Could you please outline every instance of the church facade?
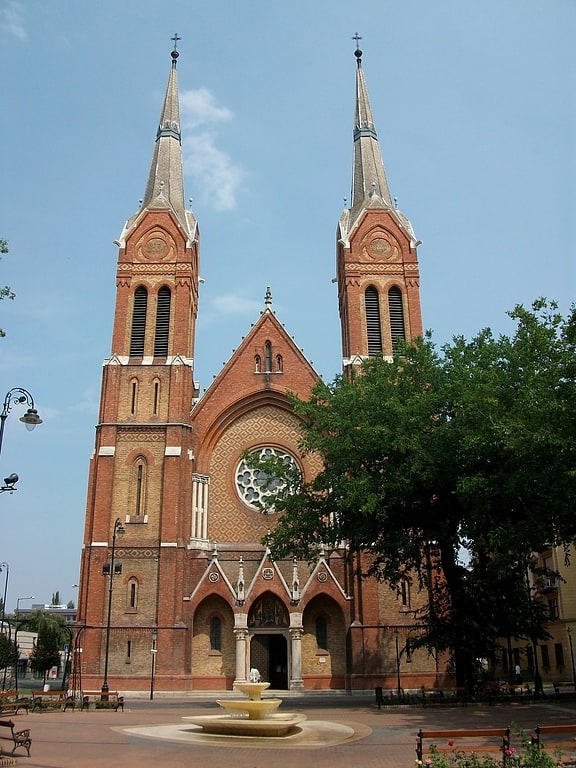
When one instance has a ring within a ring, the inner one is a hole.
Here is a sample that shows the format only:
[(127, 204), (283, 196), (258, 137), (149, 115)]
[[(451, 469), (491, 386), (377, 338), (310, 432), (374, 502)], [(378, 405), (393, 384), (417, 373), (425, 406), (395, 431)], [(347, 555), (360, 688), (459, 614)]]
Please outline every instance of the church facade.
[[(181, 151), (177, 63), (178, 51), (174, 50), (147, 186), (139, 209), (126, 223), (119, 240), (114, 323), (110, 356), (104, 361), (100, 410), (90, 465), (74, 659), (74, 677), (78, 687), (130, 691), (189, 691), (230, 689), (255, 667), (274, 689), (295, 691), (332, 690), (412, 689), (439, 685), (445, 670), (440, 659), (423, 651), (410, 652), (410, 639), (419, 633), (416, 611), (428, 599), (408, 577), (398, 590), (361, 576), (362, 557), (341, 549), (320, 549), (314, 563), (273, 560), (263, 541), (274, 521), (255, 507), (263, 492), (245, 454), (276, 455), (297, 466), (309, 480), (320, 467), (317, 457), (299, 454), (300, 423), (290, 406), (287, 390), (306, 399), (318, 375), (275, 315), (269, 290), (265, 292), (262, 312), (203, 396), (194, 377), (194, 347), (198, 300), (200, 240), (198, 222), (185, 204)], [(357, 50), (352, 197), (337, 226), (337, 274), (344, 372), (371, 355), (391, 356), (396, 339), (422, 335), (416, 241), (409, 221), (396, 208), (390, 194), (366, 88), (361, 52)]]

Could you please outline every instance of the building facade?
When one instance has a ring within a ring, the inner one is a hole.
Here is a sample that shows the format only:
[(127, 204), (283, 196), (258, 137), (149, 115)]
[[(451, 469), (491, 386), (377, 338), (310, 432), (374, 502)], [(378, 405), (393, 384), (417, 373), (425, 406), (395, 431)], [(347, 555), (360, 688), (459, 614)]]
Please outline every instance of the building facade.
[[(394, 690), (439, 685), (445, 671), (442, 661), (422, 651), (410, 654), (410, 638), (419, 632), (415, 614), (427, 598), (408, 577), (399, 590), (360, 577), (362, 557), (352, 556), (346, 547), (319, 551), (316, 562), (274, 561), (263, 542), (273, 521), (254, 506), (263, 492), (245, 454), (276, 455), (296, 465), (308, 480), (320, 469), (317, 457), (298, 453), (300, 423), (290, 406), (287, 390), (306, 399), (318, 375), (274, 314), (271, 291), (266, 291), (261, 314), (203, 396), (194, 377), (194, 348), (198, 298), (200, 243), (198, 221), (185, 206), (180, 137), (177, 61), (179, 54), (174, 50), (147, 186), (139, 209), (127, 222), (120, 236), (111, 355), (104, 361), (99, 419), (90, 466), (74, 660), (80, 663), (84, 685), (136, 691), (228, 690), (255, 666), (275, 690), (372, 690), (377, 684)], [(357, 49), (352, 198), (337, 224), (337, 274), (344, 371), (371, 355), (391, 355), (396, 339), (421, 335), (417, 244), (409, 221), (396, 208), (390, 196), (362, 67), (362, 53)]]

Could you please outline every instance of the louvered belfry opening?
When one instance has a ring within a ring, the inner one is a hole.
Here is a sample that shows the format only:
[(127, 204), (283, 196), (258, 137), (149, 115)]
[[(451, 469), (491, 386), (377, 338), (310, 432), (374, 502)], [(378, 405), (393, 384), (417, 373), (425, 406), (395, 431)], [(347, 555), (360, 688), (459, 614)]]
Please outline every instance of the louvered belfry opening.
[(406, 337), (405, 329), (403, 305), (402, 292), (397, 286), (393, 286), (388, 293), (388, 298), (390, 321), (391, 335), (393, 348), (395, 348), (400, 340), (404, 341)]
[(134, 299), (130, 351), (130, 356), (141, 357), (144, 355), (144, 349), (146, 322), (148, 293), (145, 287), (141, 286), (135, 290)]
[(156, 324), (154, 352), (154, 357), (166, 357), (168, 353), (171, 300), (171, 292), (169, 288), (165, 286), (159, 290), (157, 301)]
[(368, 356), (376, 356), (382, 353), (382, 339), (379, 300), (378, 292), (374, 286), (369, 286), (365, 292), (365, 301), (366, 321), (368, 352)]

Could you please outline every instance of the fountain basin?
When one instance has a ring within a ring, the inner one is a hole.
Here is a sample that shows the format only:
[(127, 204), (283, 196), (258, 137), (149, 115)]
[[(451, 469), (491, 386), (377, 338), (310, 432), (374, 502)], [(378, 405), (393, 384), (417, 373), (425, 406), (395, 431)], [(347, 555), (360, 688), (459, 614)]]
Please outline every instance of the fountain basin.
[(263, 699), (257, 699), (235, 700), (216, 700), (217, 704), (229, 713), (233, 713), (237, 717), (237, 713), (247, 714), (247, 720), (262, 720), (270, 716), (282, 703), (281, 699)]
[(290, 715), (275, 714), (265, 720), (251, 719), (244, 717), (222, 716), (223, 715), (196, 717), (186, 717), (185, 719), (194, 725), (201, 727), (203, 734), (230, 736), (261, 737), (280, 737), (289, 736), (300, 731), (297, 727), (300, 722), (306, 720), (306, 716), (302, 714)]
[(234, 689), (239, 691), (247, 695), (249, 699), (253, 701), (260, 700), (262, 692), (271, 686), (269, 682), (254, 682), (249, 681), (245, 682), (234, 682)]

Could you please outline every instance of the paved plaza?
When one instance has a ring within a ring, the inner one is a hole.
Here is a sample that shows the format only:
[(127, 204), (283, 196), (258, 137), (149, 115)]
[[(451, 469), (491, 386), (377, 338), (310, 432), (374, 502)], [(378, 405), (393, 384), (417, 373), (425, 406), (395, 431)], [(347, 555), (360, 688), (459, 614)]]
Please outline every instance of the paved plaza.
[(31, 727), (32, 737), (31, 757), (18, 756), (18, 764), (30, 768), (133, 768), (196, 766), (215, 768), (254, 768), (258, 766), (276, 766), (280, 768), (385, 768), (393, 766), (413, 768), (415, 760), (415, 737), (419, 728), (476, 728), (518, 726), (530, 731), (537, 724), (576, 723), (576, 702), (559, 702), (554, 700), (510, 706), (476, 706), (444, 708), (398, 707), (377, 709), (371, 698), (340, 696), (328, 697), (300, 697), (285, 700), (281, 708), (289, 713), (304, 713), (307, 724), (299, 738), (278, 740), (250, 738), (198, 737), (186, 718), (218, 714), (218, 707), (213, 699), (183, 699), (127, 700), (125, 711), (96, 710), (63, 712), (55, 710), (13, 716), (18, 727)]

